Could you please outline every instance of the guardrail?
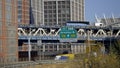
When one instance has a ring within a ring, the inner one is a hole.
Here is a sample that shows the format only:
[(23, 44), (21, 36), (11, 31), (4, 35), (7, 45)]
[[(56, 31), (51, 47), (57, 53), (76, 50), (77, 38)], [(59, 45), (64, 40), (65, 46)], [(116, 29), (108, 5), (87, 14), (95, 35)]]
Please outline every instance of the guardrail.
[(39, 60), (41, 61), (37, 60), (39, 61), (33, 61), (27, 62), (23, 62), (9, 63), (4, 63), (0, 64), (0, 68), (35, 68), (37, 66), (35, 65), (48, 64), (58, 64), (68, 62), (64, 60)]
[(10, 63), (4, 63), (0, 64), (0, 68), (30, 68), (28, 67), (35, 68), (33, 67), (39, 63), (34, 62), (30, 61), (32, 62), (22, 62)]
[(40, 61), (35, 61), (36, 63), (43, 64), (56, 64), (68, 62), (65, 60), (42, 60)]

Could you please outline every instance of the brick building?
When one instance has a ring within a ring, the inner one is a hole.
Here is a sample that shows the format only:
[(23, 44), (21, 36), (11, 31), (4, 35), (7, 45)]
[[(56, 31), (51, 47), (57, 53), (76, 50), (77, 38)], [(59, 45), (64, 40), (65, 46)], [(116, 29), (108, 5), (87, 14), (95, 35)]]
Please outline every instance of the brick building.
[(17, 11), (16, 3), (17, 5), (17, 0), (0, 0), (0, 62), (14, 62), (18, 60), (18, 43), (17, 28), (17, 12), (16, 9)]
[(18, 9), (17, 13), (18, 11), (18, 16), (17, 14), (18, 18), (18, 24), (21, 25), (29, 25), (30, 21), (30, 11), (29, 13), (30, 9), (30, 1), (28, 0), (17, 0), (17, 5)]

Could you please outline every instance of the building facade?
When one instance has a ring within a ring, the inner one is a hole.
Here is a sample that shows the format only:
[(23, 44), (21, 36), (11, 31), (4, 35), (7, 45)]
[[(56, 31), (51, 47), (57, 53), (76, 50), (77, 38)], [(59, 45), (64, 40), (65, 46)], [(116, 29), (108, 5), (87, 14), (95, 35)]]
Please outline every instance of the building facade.
[(17, 9), (16, 4), (17, 6), (17, 1), (15, 0), (0, 0), (0, 62), (3, 62), (1, 63), (6, 62), (14, 62), (18, 60), (18, 42), (17, 27)]
[(29, 25), (30, 23), (30, 1), (28, 0), (17, 0), (17, 5), (18, 9), (17, 13), (18, 11), (18, 24), (21, 25)]
[(32, 23), (34, 23), (36, 25), (45, 25), (49, 26), (53, 25), (51, 26), (58, 25), (66, 25), (64, 24), (68, 21), (84, 21), (84, 0), (31, 0), (31, 12), (32, 16), (31, 14)]
[(43, 17), (44, 19), (43, 12), (44, 14), (43, 9), (44, 11), (43, 7), (44, 3), (42, 2), (45, 0), (30, 0), (30, 23), (32, 24), (39, 25), (43, 25)]

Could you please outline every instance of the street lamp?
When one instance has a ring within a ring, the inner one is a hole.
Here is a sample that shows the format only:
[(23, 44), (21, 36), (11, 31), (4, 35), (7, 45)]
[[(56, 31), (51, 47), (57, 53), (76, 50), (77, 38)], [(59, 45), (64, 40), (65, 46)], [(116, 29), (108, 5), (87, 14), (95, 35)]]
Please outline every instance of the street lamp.
[(31, 38), (29, 36), (28, 41), (28, 53), (29, 61), (31, 61), (31, 47), (30, 40)]
[(112, 26), (109, 26), (110, 32), (110, 50), (111, 48), (111, 42), (112, 34), (113, 30), (112, 32)]
[(31, 37), (31, 33), (34, 32), (35, 30), (34, 28), (32, 31), (31, 30), (30, 28), (30, 30), (31, 32), (30, 32), (28, 39), (28, 57), (30, 62), (31, 60), (31, 42), (30, 44)]
[(87, 31), (88, 36), (87, 37), (87, 45), (89, 48), (89, 53), (91, 53), (91, 49), (90, 40), (90, 34), (89, 33), (91, 32)]

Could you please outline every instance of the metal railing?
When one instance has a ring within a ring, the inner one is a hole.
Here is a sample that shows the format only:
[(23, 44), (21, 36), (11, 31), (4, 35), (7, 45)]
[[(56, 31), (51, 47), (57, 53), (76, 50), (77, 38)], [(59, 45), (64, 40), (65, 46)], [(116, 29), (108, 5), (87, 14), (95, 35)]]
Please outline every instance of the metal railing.
[(34, 68), (36, 64), (37, 65), (39, 63), (34, 62), (30, 61), (32, 62), (22, 62), (10, 63), (4, 63), (0, 64), (0, 68)]

